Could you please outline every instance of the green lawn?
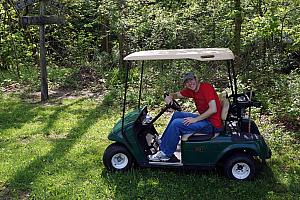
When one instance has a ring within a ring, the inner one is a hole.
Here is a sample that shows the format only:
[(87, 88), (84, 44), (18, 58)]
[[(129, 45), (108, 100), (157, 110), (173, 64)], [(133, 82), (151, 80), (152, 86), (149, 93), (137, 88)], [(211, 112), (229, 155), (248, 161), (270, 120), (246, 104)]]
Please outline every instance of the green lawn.
[(261, 129), (273, 152), (273, 157), (268, 162), (268, 167), (262, 169), (254, 181), (248, 182), (231, 181), (213, 171), (186, 171), (147, 169), (134, 169), (126, 173), (111, 173), (106, 171), (102, 162), (102, 156), (105, 149), (109, 144), (107, 135), (120, 115), (120, 107), (112, 106), (102, 101), (83, 99), (76, 99), (56, 101), (46, 105), (26, 103), (17, 98), (1, 95), (0, 100), (0, 199), (133, 199), (278, 199), (300, 199), (300, 150), (299, 133), (292, 133), (277, 127), (266, 119), (260, 125)]

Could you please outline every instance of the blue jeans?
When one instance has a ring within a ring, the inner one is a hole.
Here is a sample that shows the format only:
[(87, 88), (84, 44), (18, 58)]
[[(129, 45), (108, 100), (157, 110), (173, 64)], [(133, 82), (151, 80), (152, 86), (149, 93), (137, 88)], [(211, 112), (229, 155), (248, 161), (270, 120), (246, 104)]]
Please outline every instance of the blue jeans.
[(188, 126), (183, 124), (184, 118), (191, 117), (196, 117), (200, 115), (196, 114), (195, 114), (187, 112), (175, 112), (172, 117), (168, 125), (163, 134), (161, 139), (160, 150), (164, 152), (168, 157), (171, 157), (174, 152), (175, 152), (180, 139), (180, 135), (195, 133), (201, 131), (201, 133), (205, 133), (209, 134), (209, 133), (213, 132), (213, 125), (207, 120), (202, 120), (192, 124), (188, 125)]

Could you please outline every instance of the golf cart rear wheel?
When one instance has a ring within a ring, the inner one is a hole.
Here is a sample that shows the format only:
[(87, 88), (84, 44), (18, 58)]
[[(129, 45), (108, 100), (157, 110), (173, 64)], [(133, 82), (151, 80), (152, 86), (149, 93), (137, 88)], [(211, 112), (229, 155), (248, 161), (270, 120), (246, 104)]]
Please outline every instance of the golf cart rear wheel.
[(107, 148), (104, 153), (103, 157), (103, 161), (106, 168), (111, 171), (126, 171), (131, 168), (133, 164), (133, 160), (132, 156), (128, 150), (123, 145), (116, 143), (114, 143), (107, 147)]
[(252, 157), (246, 154), (236, 154), (227, 159), (224, 166), (224, 171), (228, 178), (236, 180), (250, 180), (254, 177), (255, 171), (255, 167), (254, 162)]

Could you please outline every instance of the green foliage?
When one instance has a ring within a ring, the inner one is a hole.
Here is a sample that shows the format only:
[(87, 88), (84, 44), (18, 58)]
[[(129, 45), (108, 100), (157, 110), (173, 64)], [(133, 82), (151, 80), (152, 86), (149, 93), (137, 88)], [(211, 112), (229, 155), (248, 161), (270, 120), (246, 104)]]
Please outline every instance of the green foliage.
[[(275, 114), (274, 118), (285, 118), (289, 121), (297, 121), (300, 114), (298, 106), (299, 102), (300, 37), (299, 33), (300, 9), (299, 1), (295, 0), (284, 2), (279, 0), (271, 1), (242, 1), (240, 9), (234, 7), (236, 1), (228, 0), (205, 1), (201, 0), (173, 1), (139, 0), (118, 1), (106, 0), (101, 1), (89, 0), (72, 1), (68, 0), (61, 0), (66, 9), (61, 11), (46, 4), (46, 15), (63, 15), (66, 21), (65, 25), (46, 25), (46, 34), (47, 60), (49, 89), (88, 89), (94, 92), (108, 91), (107, 105), (112, 105), (115, 100), (121, 102), (124, 89), (123, 85), (125, 74), (119, 61), (128, 53), (140, 50), (159, 49), (213, 47), (228, 47), (235, 50), (235, 29), (234, 24), (237, 16), (241, 17), (241, 35), (238, 39), (241, 43), (240, 58), (235, 59), (242, 64), (237, 69), (239, 85), (244, 86), (239, 90), (252, 89), (256, 91), (258, 100), (262, 101), (266, 112)], [(39, 69), (39, 35), (37, 26), (21, 27), (18, 23), (18, 18), (23, 15), (33, 16), (38, 14), (39, 2), (17, 12), (12, 1), (1, 1), (0, 6), (0, 70), (0, 78), (1, 86), (6, 87), (18, 85), (26, 87), (24, 93), (40, 90)], [(208, 67), (192, 61), (176, 62), (166, 62), (145, 63), (145, 75), (142, 103), (154, 106), (161, 103), (163, 92), (178, 91), (181, 87), (180, 78), (185, 71), (195, 71), (201, 80), (212, 82), (217, 89), (228, 88), (228, 81), (224, 76), (226, 68), (217, 63), (207, 63)], [(138, 100), (139, 84), (140, 79), (139, 72), (140, 68), (134, 67), (130, 70), (128, 94), (128, 102), (131, 106), (135, 106)]]
[(79, 77), (74, 75), (79, 74), (78, 70), (79, 72), (78, 68), (59, 68), (54, 66), (54, 67), (49, 68), (48, 73), (49, 88), (52, 89), (61, 88), (59, 87), (66, 88), (71, 88), (76, 89), (80, 83)]
[(276, 116), (279, 117), (284, 117), (289, 116), (294, 119), (295, 119), (296, 121), (300, 114), (299, 104), (300, 94), (299, 95), (300, 87), (300, 78), (299, 73), (295, 72), (293, 72), (288, 76), (278, 76), (278, 79), (274, 84), (270, 91), (269, 89), (270, 94), (269, 94), (271, 99), (274, 100), (268, 105), (272, 106), (271, 108), (274, 113), (276, 112)]

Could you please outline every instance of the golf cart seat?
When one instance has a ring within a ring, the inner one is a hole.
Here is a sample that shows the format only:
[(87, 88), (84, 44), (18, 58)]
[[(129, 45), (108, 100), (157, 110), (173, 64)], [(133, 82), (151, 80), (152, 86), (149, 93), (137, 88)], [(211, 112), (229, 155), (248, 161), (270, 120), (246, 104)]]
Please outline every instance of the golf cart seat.
[(181, 140), (184, 141), (204, 141), (212, 139), (216, 137), (221, 133), (219, 132), (213, 132), (208, 134), (200, 133), (202, 132), (198, 132), (196, 133), (190, 134), (186, 134), (181, 137)]
[[(200, 132), (196, 132), (196, 133), (182, 135), (181, 140), (182, 141), (204, 141), (212, 139), (218, 136), (222, 130), (218, 131), (215, 131), (215, 129), (212, 133), (206, 134)], [(226, 92), (223, 92), (218, 95), (219, 97), (222, 109), (221, 114), (221, 118), (224, 123), (223, 123), (224, 125), (227, 118), (227, 117), (230, 105)]]

